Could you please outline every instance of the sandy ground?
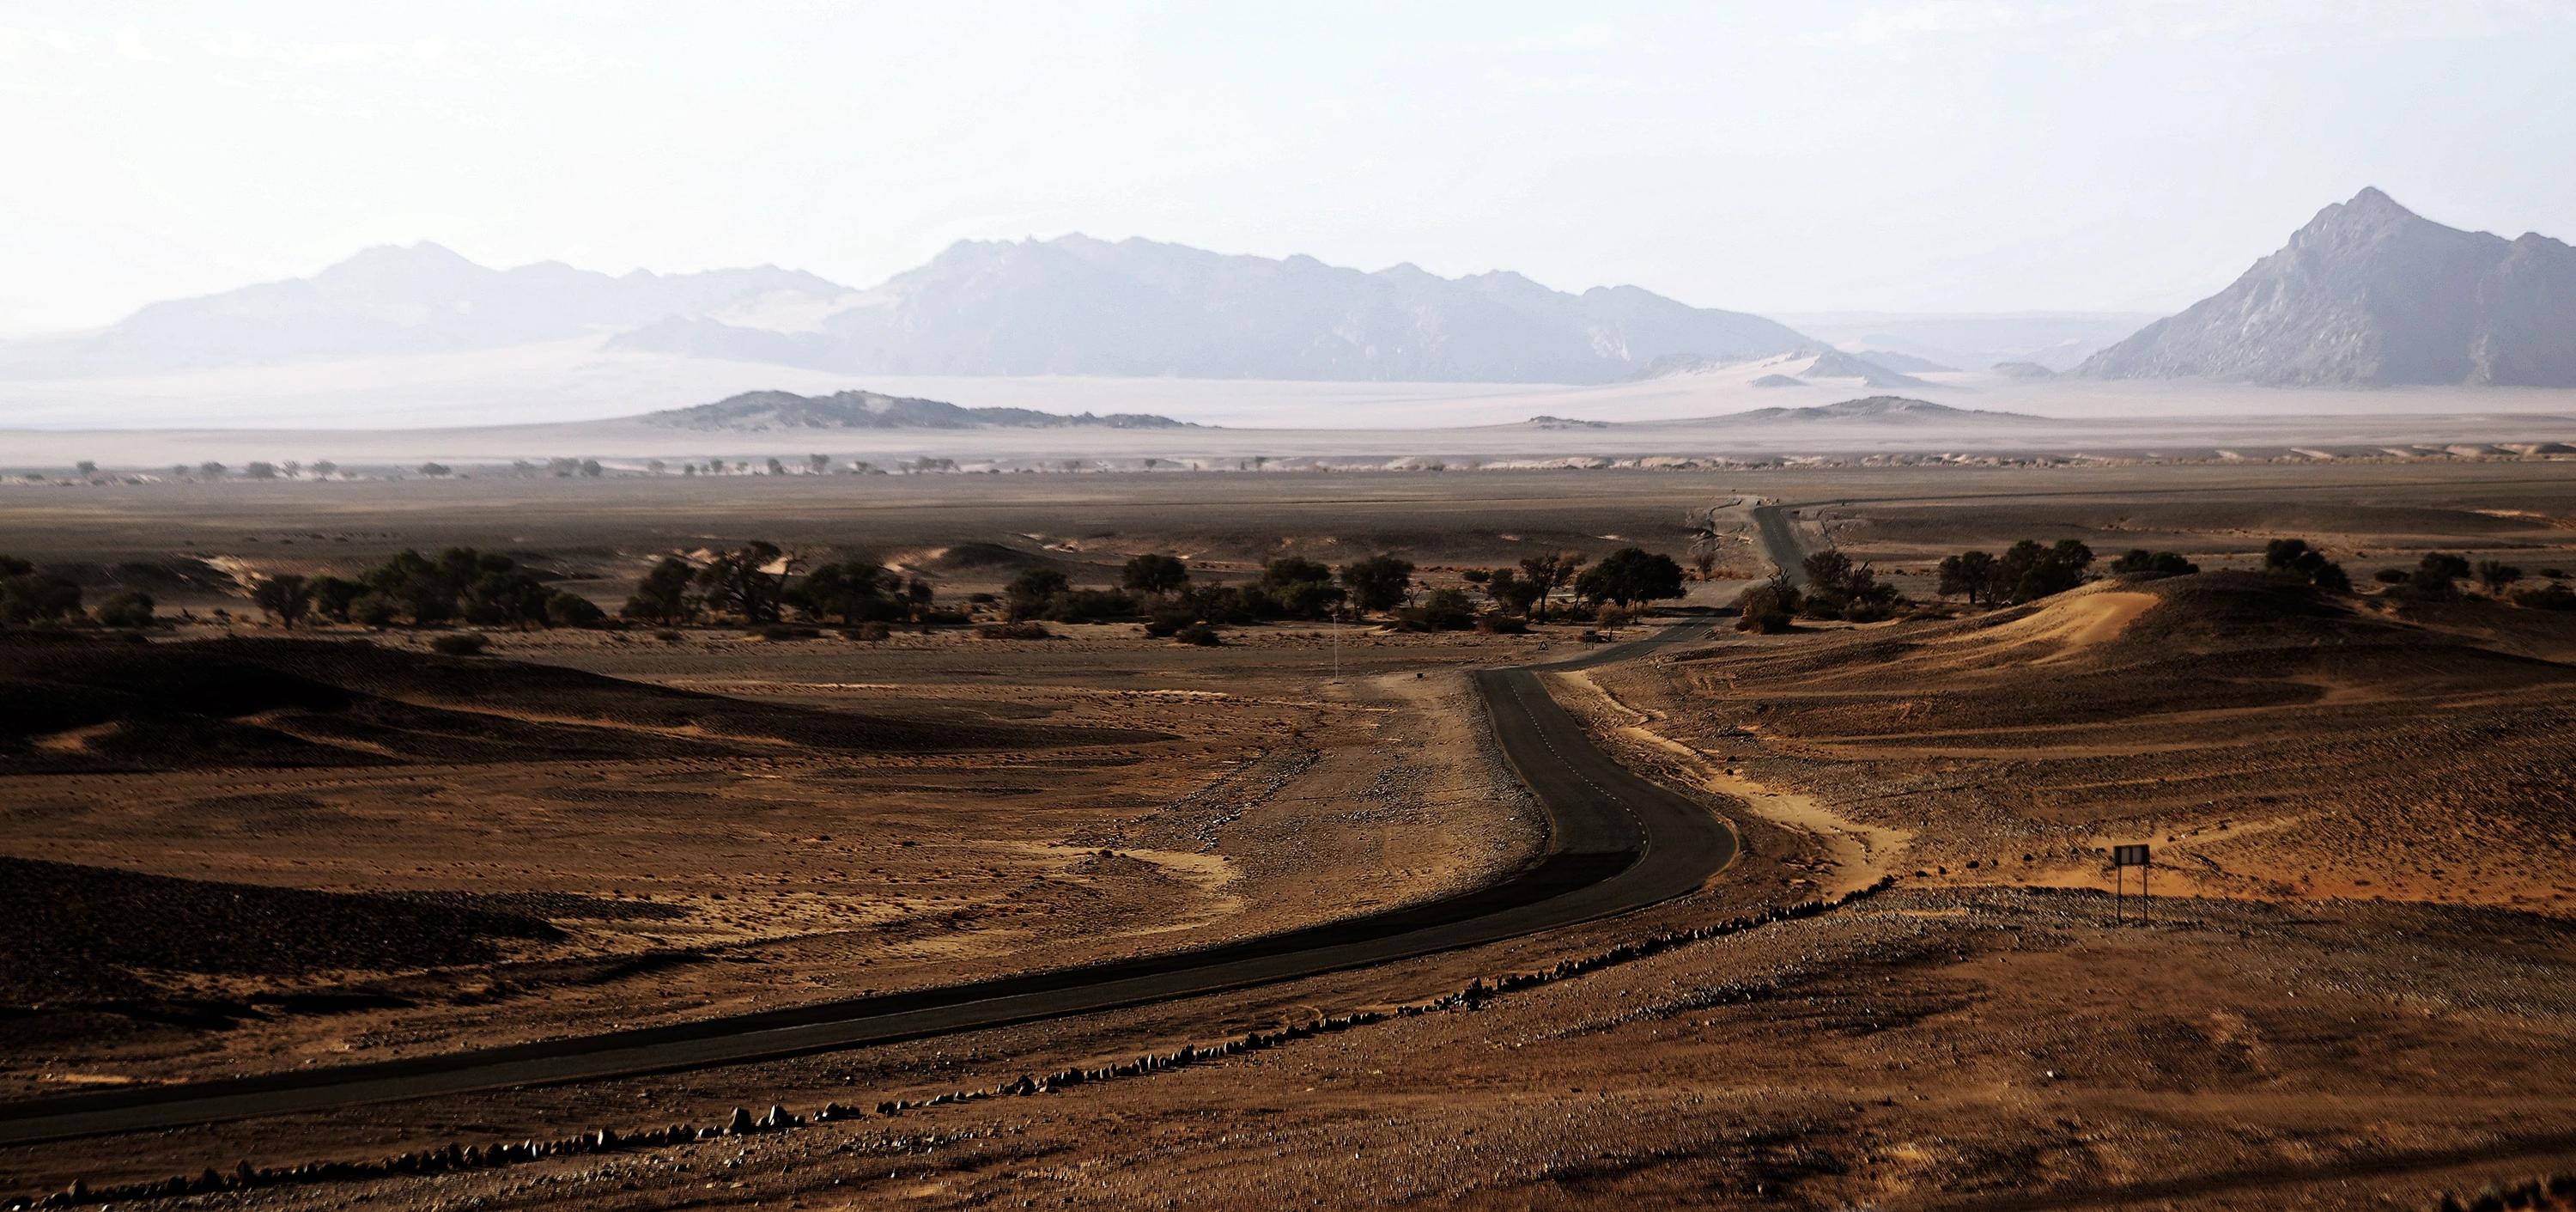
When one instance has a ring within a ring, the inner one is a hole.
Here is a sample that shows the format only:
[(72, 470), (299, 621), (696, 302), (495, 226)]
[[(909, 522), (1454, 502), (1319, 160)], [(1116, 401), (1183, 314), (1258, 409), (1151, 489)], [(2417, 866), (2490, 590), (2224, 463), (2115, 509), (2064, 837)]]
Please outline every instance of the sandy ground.
[[(292, 1184), (201, 1205), (518, 1207), (1469, 1206), (2432, 1208), (2440, 1194), (2576, 1171), (2576, 934), (2567, 871), (2576, 647), (2567, 618), (2473, 600), (2427, 610), (2371, 598), (2316, 612), (2239, 577), (2101, 585), (2035, 608), (1737, 637), (1550, 682), (1621, 760), (1735, 819), (1747, 853), (1700, 895), (1640, 914), (1487, 948), (1220, 997), (789, 1062), (0, 1151), (0, 1191), (316, 1161), (723, 1119), (735, 1107), (874, 1107), (1373, 1010), (1429, 1009), (1165, 1071), (767, 1133), (423, 1177)], [(1393, 890), (1453, 887), (1529, 839), (1456, 697), (1458, 665), (1539, 656), (1533, 641), (1393, 637), (1346, 647), (1338, 688), (1319, 640), (1279, 628), (1209, 653), (1089, 636), (1011, 656), (995, 648), (692, 639), (675, 650), (574, 636), (529, 636), (521, 654), (610, 673), (826, 704), (887, 695), (935, 709), (1151, 726), (1175, 736), (1132, 766), (1043, 774), (888, 761), (832, 773), (887, 805), (878, 831), (851, 830), (808, 767), (742, 767), (696, 789), (786, 802), (759, 815), (665, 808), (649, 823), (547, 821), (566, 804), (504, 788), (574, 785), (567, 772), (438, 772), (449, 814), (488, 796), (565, 840), (511, 859), (513, 880), (637, 881), (634, 843), (673, 822), (745, 832), (672, 846), (671, 883), (760, 897), (758, 914), (692, 919), (695, 929), (795, 926), (802, 889), (849, 885), (814, 905), (984, 906), (1014, 885), (1099, 889), (1082, 911), (1114, 933), (1153, 925), (1147, 902), (1208, 936)], [(1917, 576), (1943, 550), (2080, 536), (2106, 554), (2137, 545), (2242, 569), (2270, 536), (2306, 535), (2361, 575), (2435, 549), (2575, 564), (2576, 481), (2552, 465), (2359, 468), (2190, 468), (1607, 477), (1293, 481), (1303, 494), (1214, 498), (1176, 525), (1166, 480), (1064, 497), (1018, 487), (849, 505), (796, 496), (697, 502), (685, 521), (635, 497), (532, 537), (603, 567), (669, 532), (851, 534), (910, 548), (1036, 532), (1091, 545), (1056, 557), (1107, 562), (1121, 545), (1191, 544), (1230, 558), (1396, 537), (1423, 564), (1487, 564), (1540, 535), (1605, 549), (1746, 494), (1799, 503), (1802, 534)], [(692, 990), (751, 1000), (1017, 961), (976, 948), (987, 929), (1047, 950), (1184, 936), (1068, 941), (1037, 914), (893, 940), (860, 930), (729, 944), (745, 974)], [(241, 498), (183, 521), (136, 506), (18, 518), (4, 541), (167, 553), (179, 532), (269, 559), (276, 529)], [(1884, 871), (1896, 888), (1832, 912), (1669, 948), (1498, 993), (1462, 989), (1867, 882)], [(9, 850), (178, 868), (182, 839), (65, 819)], [(227, 831), (224, 846), (282, 880), (479, 883), (469, 873), (291, 867), (331, 856), (320, 834), (269, 850)], [(392, 491), (339, 521), (353, 551), (411, 541), (441, 516), (436, 503)], [(2115, 925), (2103, 846), (2155, 844), (2153, 925)], [(538, 991), (495, 1012), (581, 1021), (586, 993)], [(1079, 791), (1051, 814), (1008, 789), (1047, 778)], [(155, 778), (120, 784), (139, 805), (205, 797)], [(496, 533), (510, 499), (454, 517), (465, 533)], [(20, 784), (0, 789), (14, 810), (50, 802)], [(1073, 872), (1104, 848), (1134, 864)]]

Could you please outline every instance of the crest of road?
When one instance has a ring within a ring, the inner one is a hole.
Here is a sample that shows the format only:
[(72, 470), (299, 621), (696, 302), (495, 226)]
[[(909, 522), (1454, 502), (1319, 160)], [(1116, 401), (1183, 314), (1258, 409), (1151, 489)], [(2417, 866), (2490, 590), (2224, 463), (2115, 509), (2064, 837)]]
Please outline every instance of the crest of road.
[(1642, 657), (1650, 649), (1706, 633), (1696, 620), (1643, 639), (1552, 664), (1471, 673), (1502, 753), (1545, 811), (1550, 836), (1543, 852), (1499, 882), (1449, 898), (1212, 947), (997, 979), (662, 1026), (407, 1059), (167, 1086), (132, 1087), (0, 1105), (0, 1144), (120, 1133), (508, 1087), (601, 1080), (831, 1051), (1215, 993), (1480, 945), (1628, 912), (1691, 893), (1733, 860), (1738, 843), (1733, 828), (1702, 805), (1633, 774), (1591, 744), (1578, 723), (1548, 695), (1538, 675)]

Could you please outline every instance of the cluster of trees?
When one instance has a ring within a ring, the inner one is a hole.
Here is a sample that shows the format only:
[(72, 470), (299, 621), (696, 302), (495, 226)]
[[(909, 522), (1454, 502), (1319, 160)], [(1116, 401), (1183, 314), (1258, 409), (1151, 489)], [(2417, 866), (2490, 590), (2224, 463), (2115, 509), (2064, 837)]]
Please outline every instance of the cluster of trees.
[(2436, 552), (2424, 554), (2414, 569), (2382, 569), (2373, 578), (2391, 587), (2387, 592), (2406, 597), (2436, 601), (2459, 597), (2458, 581), (2474, 579), (2489, 597), (2536, 609), (2576, 610), (2576, 592), (2557, 579), (2563, 575), (2558, 569), (2543, 569), (2541, 576), (2548, 579), (2540, 586), (2524, 589), (2514, 588), (2529, 576), (2523, 568), (2491, 558), (2472, 562), (2464, 555)]
[(285, 574), (267, 578), (253, 585), (252, 600), (289, 629), (315, 613), (334, 622), (387, 626), (399, 622), (430, 626), (459, 620), (480, 626), (593, 626), (605, 618), (597, 606), (574, 594), (550, 589), (507, 556), (464, 547), (449, 547), (433, 560), (409, 548), (352, 579), (326, 575), (309, 578)]
[[(1277, 620), (1316, 620), (1348, 614), (1382, 614), (1404, 628), (1459, 631), (1479, 625), (1480, 612), (1469, 592), (1453, 586), (1433, 589), (1416, 598), (1415, 564), (1381, 553), (1335, 567), (1296, 555), (1269, 559), (1253, 582), (1228, 586), (1198, 585), (1181, 559), (1163, 555), (1141, 555), (1127, 562), (1117, 589), (1077, 589), (1059, 572), (1042, 568), (1024, 571), (1007, 586), (1000, 601), (1012, 621), (1084, 622), (1143, 616), (1150, 634), (1171, 635), (1190, 627)], [(1524, 559), (1517, 568), (1466, 571), (1464, 579), (1480, 588), (1495, 611), (1510, 618), (1545, 617), (1551, 597), (1563, 590), (1579, 600), (1622, 607), (1682, 595), (1683, 569), (1669, 557), (1627, 547), (1586, 571), (1582, 555), (1567, 553)]]
[(619, 613), (629, 621), (665, 625), (687, 622), (705, 615), (729, 617), (751, 625), (780, 623), (790, 607), (812, 620), (855, 626), (921, 620), (933, 610), (934, 588), (925, 580), (904, 578), (877, 565), (858, 560), (824, 564), (798, 575), (796, 561), (775, 544), (757, 539), (699, 565), (677, 557), (666, 557), (642, 577)]
[(2095, 558), (2088, 545), (2070, 538), (2045, 546), (2033, 540), (2020, 540), (2000, 556), (1975, 549), (1945, 558), (1939, 563), (1937, 592), (1944, 596), (1965, 595), (1972, 605), (2013, 605), (2056, 594), (2080, 585)]
[(2342, 567), (2326, 558), (2323, 553), (2313, 548), (2304, 539), (2285, 538), (2268, 541), (2265, 553), (2265, 567), (2267, 571), (2296, 578), (2332, 592), (2347, 593), (2352, 589), (2351, 579)]
[(1738, 629), (1768, 634), (1788, 630), (1797, 618), (1876, 622), (1892, 618), (1904, 600), (1894, 586), (1879, 580), (1871, 567), (1833, 548), (1804, 557), (1801, 566), (1805, 583), (1803, 589), (1782, 570), (1737, 597)]
[(2145, 549), (2133, 549), (2113, 561), (2107, 568), (2110, 573), (2147, 579), (2194, 574), (2200, 571), (2199, 566), (2178, 553), (2170, 551), (2152, 552)]
[(1487, 597), (1504, 615), (1543, 621), (1549, 614), (1553, 597), (1561, 590), (1577, 601), (1624, 607), (1683, 596), (1684, 571), (1670, 556), (1631, 547), (1618, 550), (1587, 571), (1583, 554), (1572, 552), (1525, 558), (1516, 567), (1468, 571), (1465, 580), (1482, 586)]
[(1151, 554), (1132, 558), (1122, 570), (1120, 586), (1114, 589), (1075, 589), (1060, 571), (1033, 568), (1018, 575), (1006, 588), (1001, 602), (1012, 621), (1088, 622), (1144, 616), (1149, 634), (1172, 635), (1188, 627), (1284, 619), (1324, 619), (1351, 601), (1363, 609), (1387, 609), (1405, 600), (1415, 566), (1396, 557), (1380, 555), (1348, 564), (1338, 571), (1320, 562), (1293, 556), (1270, 559), (1255, 582), (1232, 586), (1195, 585), (1185, 563), (1174, 557)]

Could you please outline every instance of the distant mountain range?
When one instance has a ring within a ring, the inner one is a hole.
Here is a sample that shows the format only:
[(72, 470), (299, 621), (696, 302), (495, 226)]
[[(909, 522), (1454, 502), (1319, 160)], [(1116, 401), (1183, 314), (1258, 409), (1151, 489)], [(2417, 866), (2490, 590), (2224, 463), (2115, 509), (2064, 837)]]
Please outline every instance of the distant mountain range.
[(47, 369), (91, 373), (130, 373), (294, 360), (483, 349), (555, 340), (644, 324), (670, 316), (715, 313), (779, 298), (847, 293), (844, 289), (814, 275), (767, 266), (664, 276), (640, 270), (616, 277), (549, 261), (505, 270), (490, 270), (434, 243), (368, 249), (309, 278), (261, 284), (207, 297), (151, 304), (103, 332), (45, 349)]
[(1688, 306), (1635, 287), (1597, 287), (1574, 296), (1504, 271), (1448, 280), (1406, 264), (1369, 274), (1297, 255), (1284, 260), (1219, 254), (1136, 238), (1112, 243), (1075, 235), (1049, 241), (959, 242), (926, 265), (844, 301), (807, 330), (790, 331), (709, 317), (665, 320), (618, 338), (621, 347), (873, 373), (964, 375), (1075, 374), (1148, 377), (1600, 383), (1615, 380), (1668, 355), (1741, 359), (1814, 344), (1794, 330), (1757, 316)]
[[(1898, 316), (1861, 313), (1797, 318), (1817, 336), (1756, 315), (1689, 306), (1630, 285), (1564, 293), (1506, 271), (1446, 279), (1408, 264), (1368, 273), (1312, 259), (1227, 255), (1135, 238), (958, 242), (926, 264), (864, 291), (774, 265), (673, 275), (594, 273), (552, 261), (493, 271), (435, 244), (372, 248), (312, 276), (153, 305), (100, 332), (0, 343), (0, 379), (21, 381), (170, 373), (214, 368), (461, 353), (492, 372), (449, 369), (466, 381), (516, 383), (546, 358), (672, 371), (672, 363), (598, 356), (601, 350), (684, 356), (713, 390), (651, 400), (662, 404), (764, 384), (762, 365), (799, 368), (787, 386), (839, 387), (855, 376), (1095, 376), (1151, 378), (1596, 384), (1680, 375), (1712, 375), (1776, 389), (1851, 378), (1877, 389), (1918, 389), (1953, 365), (2031, 381), (2070, 371), (2095, 378), (2202, 377), (2270, 385), (2442, 384), (2576, 387), (2576, 249), (2548, 237), (2459, 231), (2414, 215), (2374, 188), (2319, 215), (2220, 294), (2143, 327), (2115, 315)], [(420, 363), (400, 361), (352, 372), (373, 391), (417, 390)], [(817, 424), (827, 410), (786, 408), (764, 424)], [(562, 342), (543, 354), (481, 354)]]
[(2365, 189), (2348, 202), (2326, 207), (2282, 249), (2258, 262), (2227, 289), (2090, 357), (2075, 373), (2102, 378), (2204, 377), (2282, 386), (2448, 384), (2576, 387), (2576, 248), (2533, 232), (2511, 241), (2489, 233), (2460, 231), (2416, 216), (2377, 189)]
[(1097, 427), (1127, 429), (1199, 428), (1170, 418), (1151, 414), (1068, 415), (1011, 407), (970, 408), (928, 399), (889, 396), (873, 392), (847, 391), (824, 397), (808, 397), (782, 391), (759, 391), (739, 394), (714, 403), (645, 414), (640, 420), (664, 427), (751, 432), (794, 429), (823, 430), (930, 428), (937, 429)]
[(220, 366), (486, 349), (606, 334), (615, 348), (859, 373), (1604, 383), (1670, 355), (1740, 360), (1816, 344), (1790, 328), (1750, 314), (1695, 308), (1629, 285), (1562, 293), (1506, 271), (1449, 280), (1405, 264), (1370, 274), (1311, 259), (1232, 256), (1138, 239), (1111, 243), (1076, 235), (1048, 241), (959, 242), (923, 266), (862, 292), (807, 273), (768, 266), (665, 276), (639, 271), (616, 277), (550, 262), (492, 271), (433, 243), (372, 248), (313, 276), (149, 306), (100, 333), (19, 343), (0, 352), (0, 369), (10, 377), (146, 373)]

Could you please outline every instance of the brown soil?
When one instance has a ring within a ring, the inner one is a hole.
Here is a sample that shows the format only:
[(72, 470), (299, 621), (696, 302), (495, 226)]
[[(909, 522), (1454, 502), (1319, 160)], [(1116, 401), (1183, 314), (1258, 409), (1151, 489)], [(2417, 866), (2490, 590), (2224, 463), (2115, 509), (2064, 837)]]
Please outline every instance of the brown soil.
[[(1739, 637), (1550, 681), (1621, 760), (1730, 814), (1746, 855), (1700, 895), (1647, 912), (1488, 948), (1217, 997), (785, 1062), (0, 1151), (0, 1192), (143, 1178), (722, 1120), (734, 1109), (920, 1100), (1371, 1009), (1432, 1009), (1161, 1072), (738, 1137), (531, 1162), (465, 1174), (291, 1184), (207, 1204), (535, 1207), (1467, 1206), (2416, 1208), (2576, 1167), (2576, 915), (2570, 915), (2576, 620), (2476, 599), (2433, 606), (2323, 596), (2241, 572), (2280, 534), (2318, 539), (2359, 575), (2438, 549), (2575, 565), (2576, 476), (2554, 464), (2435, 468), (2155, 468), (2082, 471), (1235, 478), (1195, 508), (1182, 478), (1047, 477), (836, 500), (793, 484), (768, 497), (537, 513), (516, 498), (452, 520), (505, 537), (504, 505), (557, 555), (616, 561), (734, 529), (904, 551), (964, 550), (998, 582), (1017, 559), (1056, 559), (1096, 583), (1124, 552), (1223, 539), (1228, 561), (1368, 539), (1440, 567), (1498, 562), (1532, 536), (1601, 553), (1612, 534), (1679, 552), (1678, 522), (1745, 493), (1806, 502), (1797, 525), (1889, 570), (2025, 537), (2186, 551), (2209, 575), (2099, 586), (2026, 608)], [(776, 709), (991, 727), (1131, 730), (1160, 739), (989, 752), (843, 751), (686, 733), (727, 753), (6, 775), (9, 854), (175, 877), (410, 898), (404, 904), (545, 918), (563, 940), (492, 936), (497, 961), (295, 975), (136, 969), (158, 995), (386, 994), (408, 1006), (263, 1012), (225, 1029), (135, 1021), (11, 1050), (19, 1093), (492, 1042), (954, 979), (1261, 930), (1474, 884), (1537, 840), (1454, 670), (1568, 652), (1568, 636), (1343, 636), (1335, 684), (1331, 636), (1295, 627), (1241, 628), (1207, 651), (1098, 626), (1042, 642), (908, 634), (880, 643), (557, 633), (498, 636), (499, 656)], [(1484, 997), (1461, 989), (1784, 902), (1865, 886), (1884, 872), (1897, 888), (1822, 916), (1752, 929)], [(430, 516), (395, 485), (337, 522), (365, 545), (436, 544)], [(2154, 844), (2152, 926), (2113, 924), (2108, 845)], [(365, 689), (389, 702), (638, 737), (605, 715)], [(142, 533), (143, 513), (95, 512), (11, 535)], [(257, 508), (190, 522), (231, 559)]]

